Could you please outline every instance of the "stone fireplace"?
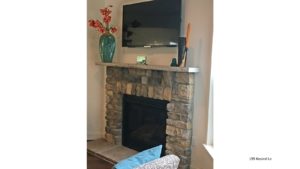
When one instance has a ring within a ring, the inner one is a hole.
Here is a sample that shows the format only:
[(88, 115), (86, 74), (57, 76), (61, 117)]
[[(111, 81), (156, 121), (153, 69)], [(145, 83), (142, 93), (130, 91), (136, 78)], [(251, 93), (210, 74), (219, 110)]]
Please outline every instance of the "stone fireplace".
[(194, 92), (195, 74), (198, 70), (197, 68), (162, 67), (155, 66), (135, 65), (106, 64), (107, 68), (106, 69), (106, 116), (105, 139), (109, 142), (115, 144), (122, 144), (123, 118), (123, 96), (134, 96), (165, 101), (167, 102), (165, 109), (167, 110), (166, 127), (164, 132), (166, 136), (165, 150), (164, 154), (175, 154), (179, 156), (180, 160), (179, 169), (186, 169), (190, 167), (191, 155), (192, 127), (193, 103)]

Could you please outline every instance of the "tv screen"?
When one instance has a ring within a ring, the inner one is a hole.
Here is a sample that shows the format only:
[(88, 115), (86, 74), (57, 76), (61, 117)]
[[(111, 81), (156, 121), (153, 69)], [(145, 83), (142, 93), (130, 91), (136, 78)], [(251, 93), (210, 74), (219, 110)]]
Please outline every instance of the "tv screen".
[(123, 8), (123, 20), (122, 43), (122, 47), (176, 47), (178, 42), (178, 38), (180, 35), (181, 13), (181, 0), (153, 0), (139, 3), (124, 5)]

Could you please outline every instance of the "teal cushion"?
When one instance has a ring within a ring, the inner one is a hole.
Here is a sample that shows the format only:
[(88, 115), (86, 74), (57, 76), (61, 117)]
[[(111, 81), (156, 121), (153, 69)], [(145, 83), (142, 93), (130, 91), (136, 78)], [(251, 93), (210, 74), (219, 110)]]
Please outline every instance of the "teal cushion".
[(154, 147), (150, 149), (145, 150), (128, 158), (121, 161), (117, 163), (114, 167), (117, 169), (132, 169), (138, 166), (156, 159), (160, 158), (162, 147), (162, 145), (160, 145), (155, 147)]

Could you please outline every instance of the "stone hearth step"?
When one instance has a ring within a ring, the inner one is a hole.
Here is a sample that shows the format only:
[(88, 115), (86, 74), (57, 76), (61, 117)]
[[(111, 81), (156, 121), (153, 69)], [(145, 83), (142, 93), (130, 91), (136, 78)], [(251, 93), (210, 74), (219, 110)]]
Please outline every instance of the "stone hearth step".
[(89, 153), (98, 157), (109, 162), (114, 164), (135, 154), (138, 153), (138, 152), (132, 149), (125, 147), (121, 145), (115, 145), (107, 142), (105, 139), (101, 138), (101, 139), (90, 141), (87, 143), (87, 147), (88, 153)]

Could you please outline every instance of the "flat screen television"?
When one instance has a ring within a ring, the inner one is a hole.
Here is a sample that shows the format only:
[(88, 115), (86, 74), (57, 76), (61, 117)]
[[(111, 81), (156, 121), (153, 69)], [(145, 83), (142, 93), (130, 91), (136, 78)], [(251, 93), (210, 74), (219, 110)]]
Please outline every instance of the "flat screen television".
[(132, 4), (123, 5), (122, 42), (122, 47), (177, 47), (178, 39), (180, 35), (181, 13), (181, 0), (152, 0), (154, 1), (149, 1)]

